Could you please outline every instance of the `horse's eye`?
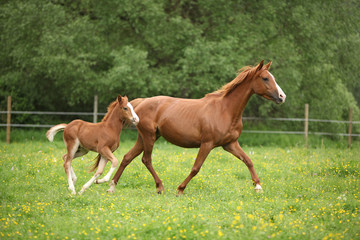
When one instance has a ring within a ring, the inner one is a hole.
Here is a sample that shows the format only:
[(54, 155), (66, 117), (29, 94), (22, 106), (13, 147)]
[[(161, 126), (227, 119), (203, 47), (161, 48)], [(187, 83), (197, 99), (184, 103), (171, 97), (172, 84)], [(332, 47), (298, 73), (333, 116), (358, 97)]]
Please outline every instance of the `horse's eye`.
[(266, 77), (261, 78), (264, 80), (262, 81), (266, 81), (270, 80)]
[(126, 111), (129, 109), (126, 107), (122, 108)]

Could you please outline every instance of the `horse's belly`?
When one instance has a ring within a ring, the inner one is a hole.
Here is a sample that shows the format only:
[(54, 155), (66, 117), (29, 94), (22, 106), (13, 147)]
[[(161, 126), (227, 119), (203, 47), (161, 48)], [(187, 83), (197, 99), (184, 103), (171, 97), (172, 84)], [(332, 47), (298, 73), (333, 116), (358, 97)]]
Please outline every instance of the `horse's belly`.
[(161, 128), (160, 130), (159, 128), (160, 135), (164, 137), (167, 141), (175, 145), (186, 148), (195, 148), (200, 147), (201, 142), (201, 138), (193, 132), (189, 131), (182, 131), (178, 129), (174, 129), (168, 130), (165, 128)]

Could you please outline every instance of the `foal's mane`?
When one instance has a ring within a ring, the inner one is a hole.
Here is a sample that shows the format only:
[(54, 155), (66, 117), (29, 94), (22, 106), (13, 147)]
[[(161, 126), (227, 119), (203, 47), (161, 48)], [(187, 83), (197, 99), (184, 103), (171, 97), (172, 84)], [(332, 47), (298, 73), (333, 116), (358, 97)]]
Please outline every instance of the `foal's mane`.
[(230, 82), (224, 85), (219, 89), (213, 92), (206, 95), (206, 96), (210, 95), (225, 96), (230, 93), (240, 84), (246, 79), (248, 78), (252, 78), (255, 75), (257, 67), (250, 66), (246, 66), (244, 67), (243, 67), (236, 72), (238, 73), (237, 77)]
[(112, 104), (111, 102), (107, 108), (107, 112), (105, 116), (104, 117), (101, 122), (102, 122), (106, 121), (109, 117), (110, 113), (111, 113), (118, 103), (118, 101), (116, 100), (112, 102)]

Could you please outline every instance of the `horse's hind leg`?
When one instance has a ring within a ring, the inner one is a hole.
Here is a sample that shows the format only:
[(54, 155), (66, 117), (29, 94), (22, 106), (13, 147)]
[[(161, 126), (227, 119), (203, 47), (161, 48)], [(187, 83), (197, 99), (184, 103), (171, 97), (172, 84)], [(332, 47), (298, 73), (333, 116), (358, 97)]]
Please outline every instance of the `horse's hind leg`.
[(97, 179), (102, 173), (106, 165), (107, 161), (107, 159), (105, 157), (101, 156), (99, 164), (95, 174), (88, 182), (84, 185), (79, 193), (80, 194), (81, 194), (92, 185), (94, 181), (98, 180)]
[(67, 177), (69, 187), (68, 187), (72, 194), (76, 194), (75, 188), (74, 185), (72, 172), (73, 172), (71, 164), (77, 150), (78, 150), (79, 144), (79, 140), (77, 139), (67, 139), (66, 142), (67, 150), (67, 154), (63, 156), (64, 162), (64, 167)]
[[(73, 158), (74, 159), (78, 157), (82, 156), (88, 153), (88, 150), (85, 149), (81, 147), (79, 147)], [(76, 184), (77, 178), (72, 166), (71, 167), (71, 175), (73, 182), (74, 186)], [(67, 155), (65, 154), (63, 158)]]
[(118, 182), (118, 181), (122, 174), (125, 168), (130, 164), (132, 160), (140, 154), (143, 150), (143, 145), (141, 137), (138, 135), (137, 141), (136, 143), (130, 151), (126, 154), (124, 156), (119, 168), (118, 169), (110, 183), (110, 188), (106, 191), (112, 193), (113, 193)]

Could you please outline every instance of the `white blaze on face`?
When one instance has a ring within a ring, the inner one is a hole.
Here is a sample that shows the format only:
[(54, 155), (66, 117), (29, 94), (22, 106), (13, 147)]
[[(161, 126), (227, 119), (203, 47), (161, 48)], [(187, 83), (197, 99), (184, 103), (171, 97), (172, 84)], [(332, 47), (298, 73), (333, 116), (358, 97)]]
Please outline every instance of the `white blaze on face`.
[(139, 122), (139, 118), (135, 112), (132, 105), (131, 106), (130, 102), (128, 102), (127, 105), (131, 111), (134, 121), (133, 124), (136, 126)]
[(282, 103), (284, 103), (286, 98), (286, 95), (281, 88), (276, 82), (274, 76), (268, 71), (270, 75), (271, 75), (274, 80), (275, 81), (279, 96), (279, 98), (283, 99), (282, 100)]
[(284, 103), (286, 98), (286, 95), (277, 83), (276, 82), (276, 86), (279, 94), (279, 98), (283, 99), (282, 100), (282, 103)]

